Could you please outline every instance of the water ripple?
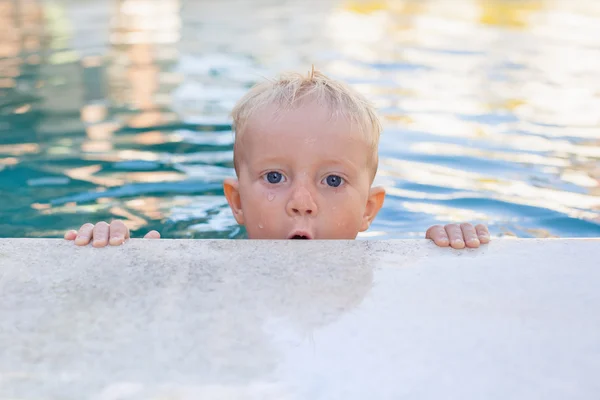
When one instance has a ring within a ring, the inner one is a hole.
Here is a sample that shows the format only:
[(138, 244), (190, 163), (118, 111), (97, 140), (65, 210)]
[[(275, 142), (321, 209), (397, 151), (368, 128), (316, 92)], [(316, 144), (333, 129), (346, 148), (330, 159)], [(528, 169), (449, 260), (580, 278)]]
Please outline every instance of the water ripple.
[(258, 1), (212, 0), (197, 2), (131, 0), (99, 1), (0, 1), (0, 237), (60, 237), (64, 231), (91, 220), (123, 218), (136, 235), (157, 228), (166, 237), (245, 237), (229, 211), (219, 182), (233, 174), (232, 155), (233, 138), (228, 114), (235, 101), (256, 81), (288, 69), (308, 70), (312, 63), (330, 75), (349, 82), (372, 99), (382, 115), (385, 128), (381, 141), (381, 163), (377, 179), (389, 192), (384, 208), (366, 237), (385, 238), (422, 237), (427, 226), (467, 220), (489, 224), (492, 234), (528, 237), (600, 236), (600, 6), (596, 0), (550, 1), (459, 0), (397, 1), (304, 0)]

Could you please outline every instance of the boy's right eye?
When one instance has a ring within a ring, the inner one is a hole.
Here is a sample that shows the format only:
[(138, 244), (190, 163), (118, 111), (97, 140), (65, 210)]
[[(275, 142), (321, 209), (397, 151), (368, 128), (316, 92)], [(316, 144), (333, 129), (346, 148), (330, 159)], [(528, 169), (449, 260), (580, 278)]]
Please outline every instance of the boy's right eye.
[(281, 173), (273, 171), (269, 172), (265, 175), (265, 178), (269, 183), (274, 184), (280, 183), (283, 179), (283, 175)]

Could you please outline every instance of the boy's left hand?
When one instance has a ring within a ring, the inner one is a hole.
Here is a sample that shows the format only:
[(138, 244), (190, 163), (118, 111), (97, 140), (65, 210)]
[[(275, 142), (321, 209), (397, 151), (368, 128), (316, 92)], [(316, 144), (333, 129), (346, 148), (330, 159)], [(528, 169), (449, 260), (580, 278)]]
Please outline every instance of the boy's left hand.
[(486, 226), (480, 224), (473, 227), (473, 225), (468, 223), (464, 223), (462, 224), (449, 224), (444, 226), (436, 225), (429, 228), (426, 233), (426, 238), (433, 240), (435, 244), (441, 247), (448, 247), (449, 245), (453, 248), (458, 249), (462, 249), (466, 247), (473, 248), (478, 248), (482, 244), (487, 244), (490, 240), (490, 235)]

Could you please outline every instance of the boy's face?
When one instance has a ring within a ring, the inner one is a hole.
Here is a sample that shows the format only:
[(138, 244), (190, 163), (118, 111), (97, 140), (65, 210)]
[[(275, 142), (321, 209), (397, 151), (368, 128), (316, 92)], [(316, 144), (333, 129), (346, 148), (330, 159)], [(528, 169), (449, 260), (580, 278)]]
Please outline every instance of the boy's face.
[(286, 239), (303, 237), (310, 239), (354, 239), (359, 232), (367, 229), (381, 207), (385, 193), (382, 188), (371, 188), (373, 169), (371, 163), (372, 151), (364, 135), (343, 117), (332, 118), (327, 108), (312, 102), (303, 105), (295, 110), (283, 111), (275, 115), (275, 107), (266, 107), (257, 112), (247, 124), (238, 144), (236, 157), (238, 164), (238, 180), (229, 179), (224, 182), (225, 193), (237, 222), (245, 226), (250, 239)]

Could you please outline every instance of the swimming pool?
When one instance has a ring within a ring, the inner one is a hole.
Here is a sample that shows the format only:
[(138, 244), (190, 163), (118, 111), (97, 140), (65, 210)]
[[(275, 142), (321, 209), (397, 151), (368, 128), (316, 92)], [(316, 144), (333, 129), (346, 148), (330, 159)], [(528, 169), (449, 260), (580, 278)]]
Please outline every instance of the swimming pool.
[(153, 228), (169, 238), (244, 238), (230, 213), (221, 191), (221, 179), (232, 175), (232, 136), (227, 115), (233, 104), (252, 83), (283, 70), (309, 70), (312, 64), (329, 75), (347, 80), (375, 100), (386, 125), (380, 146), (381, 163), (376, 182), (387, 186), (386, 204), (365, 238), (421, 238), (429, 225), (463, 221), (487, 223), (494, 236), (545, 237), (600, 237), (600, 5), (595, 0), (559, 1), (501, 1), (481, 0), (443, 1), (229, 0), (181, 1), (171, 0), (55, 1), (0, 1), (0, 233), (0, 237), (61, 237), (65, 230), (79, 227), (84, 222), (122, 218), (138, 236)]

